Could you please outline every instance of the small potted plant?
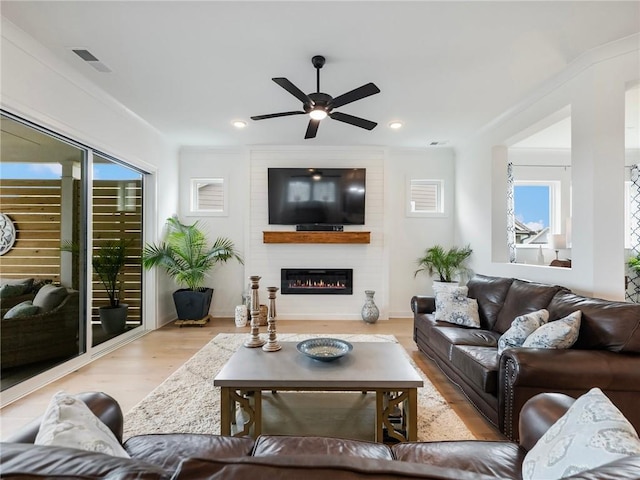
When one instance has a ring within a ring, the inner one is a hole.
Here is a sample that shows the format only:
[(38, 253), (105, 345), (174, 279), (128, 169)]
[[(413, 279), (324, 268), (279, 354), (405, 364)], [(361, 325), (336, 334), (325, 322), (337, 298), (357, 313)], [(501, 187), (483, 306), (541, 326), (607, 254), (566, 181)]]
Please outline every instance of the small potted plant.
[[(109, 301), (109, 305), (99, 307), (99, 313), (102, 327), (105, 332), (109, 334), (121, 333), (125, 329), (128, 310), (128, 304), (121, 303), (122, 281), (122, 274), (128, 258), (127, 250), (130, 242), (124, 239), (107, 240), (98, 244), (94, 250), (92, 258), (92, 265), (93, 269), (106, 291)], [(62, 251), (69, 251), (76, 254), (79, 252), (79, 246), (71, 242), (65, 242), (62, 247)]]
[(184, 287), (174, 292), (173, 296), (177, 314), (179, 320), (201, 320), (208, 315), (212, 297), (213, 289), (204, 287), (205, 278), (216, 265), (234, 259), (243, 264), (243, 260), (235, 248), (234, 244), (230, 239), (223, 237), (218, 237), (210, 248), (206, 236), (197, 222), (191, 225), (184, 225), (176, 217), (172, 217), (167, 220), (168, 231), (165, 241), (159, 244), (148, 244), (143, 250), (142, 259), (144, 268), (162, 267), (171, 278), (180, 286)]
[(640, 254), (639, 252), (636, 256), (630, 257), (627, 263), (628, 266), (630, 270), (635, 272), (640, 275)]
[(447, 250), (440, 245), (436, 245), (425, 250), (425, 255), (417, 259), (419, 268), (415, 271), (414, 276), (421, 272), (426, 272), (432, 276), (436, 276), (438, 281), (443, 282), (452, 283), (455, 275), (463, 273), (467, 270), (463, 263), (468, 259), (472, 253), (470, 246), (460, 247), (452, 247)]

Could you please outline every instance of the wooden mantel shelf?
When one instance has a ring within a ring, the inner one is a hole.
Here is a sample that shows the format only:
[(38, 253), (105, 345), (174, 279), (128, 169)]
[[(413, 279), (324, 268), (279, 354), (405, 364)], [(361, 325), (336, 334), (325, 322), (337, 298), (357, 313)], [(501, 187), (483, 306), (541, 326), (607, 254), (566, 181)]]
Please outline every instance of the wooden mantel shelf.
[(329, 244), (366, 244), (370, 243), (370, 232), (358, 231), (345, 232), (323, 231), (263, 231), (263, 243), (306, 243)]

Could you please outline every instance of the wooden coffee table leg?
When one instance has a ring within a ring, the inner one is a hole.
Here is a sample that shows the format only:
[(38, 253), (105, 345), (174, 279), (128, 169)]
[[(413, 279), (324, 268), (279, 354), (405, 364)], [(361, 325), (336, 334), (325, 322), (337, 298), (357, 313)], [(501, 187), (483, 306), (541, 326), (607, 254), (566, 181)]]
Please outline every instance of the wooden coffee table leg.
[(375, 442), (382, 443), (384, 439), (383, 432), (383, 426), (384, 408), (385, 410), (384, 401), (385, 391), (376, 390), (376, 398), (375, 421), (375, 434), (374, 438)]
[(221, 423), (220, 427), (221, 431), (221, 435), (231, 435), (231, 412), (230, 408), (231, 400), (230, 395), (231, 389), (228, 387), (221, 387), (220, 392)]
[(408, 441), (417, 441), (417, 388), (412, 388), (408, 390), (407, 412), (405, 414), (406, 418), (407, 438)]

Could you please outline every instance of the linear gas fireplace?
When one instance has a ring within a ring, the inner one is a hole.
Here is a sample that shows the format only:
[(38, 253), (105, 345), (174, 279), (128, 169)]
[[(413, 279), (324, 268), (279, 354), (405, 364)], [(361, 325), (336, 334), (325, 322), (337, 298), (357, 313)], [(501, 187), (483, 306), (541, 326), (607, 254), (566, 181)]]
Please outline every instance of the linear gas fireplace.
[(353, 292), (353, 269), (281, 269), (281, 294), (338, 294), (351, 295)]

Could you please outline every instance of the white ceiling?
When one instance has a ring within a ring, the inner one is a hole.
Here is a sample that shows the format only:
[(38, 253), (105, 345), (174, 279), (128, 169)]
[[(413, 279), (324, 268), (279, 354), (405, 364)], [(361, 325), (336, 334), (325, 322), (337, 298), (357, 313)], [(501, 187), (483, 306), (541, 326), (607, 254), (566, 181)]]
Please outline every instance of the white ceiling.
[[(589, 49), (640, 32), (640, 1), (565, 2), (561, 1), (524, 2), (334, 1), (253, 2), (185, 1), (1, 1), (1, 14), (179, 145), (233, 146), (238, 145), (383, 145), (403, 147), (424, 147), (436, 140), (456, 146), (493, 119), (527, 97), (541, 84)], [(321, 90), (335, 96), (372, 81), (382, 92), (336, 110), (379, 122), (374, 130), (368, 131), (330, 119), (323, 120), (316, 139), (303, 140), (308, 118), (302, 115), (251, 122), (249, 116), (301, 109), (297, 99), (270, 80), (274, 77), (286, 77), (307, 94), (315, 91), (315, 73), (310, 57), (323, 54), (328, 60), (321, 72)], [(70, 48), (86, 48), (113, 72), (101, 74), (78, 58)], [(405, 123), (401, 130), (389, 130), (388, 123), (397, 119)], [(236, 130), (230, 122), (240, 119), (248, 122), (246, 129)]]

